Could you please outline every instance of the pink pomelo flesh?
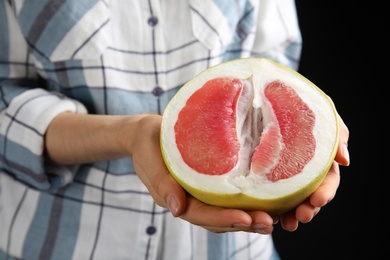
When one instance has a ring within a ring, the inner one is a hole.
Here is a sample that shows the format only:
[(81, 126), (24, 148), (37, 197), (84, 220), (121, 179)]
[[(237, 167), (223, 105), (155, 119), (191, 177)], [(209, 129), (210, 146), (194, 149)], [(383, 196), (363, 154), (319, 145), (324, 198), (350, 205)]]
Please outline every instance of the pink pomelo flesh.
[[(237, 128), (237, 119), (240, 115), (237, 112), (238, 103), (242, 94), (245, 90), (243, 80), (232, 78), (223, 77), (209, 80), (189, 97), (185, 105), (179, 113), (174, 127), (176, 143), (184, 162), (190, 167), (201, 174), (218, 175), (226, 174), (234, 168), (239, 161), (240, 143)], [(254, 149), (248, 170), (252, 170), (255, 174), (263, 176), (270, 181), (275, 182), (279, 180), (289, 178), (301, 172), (304, 167), (314, 156), (316, 145), (315, 139), (312, 131), (315, 123), (315, 116), (308, 106), (297, 94), (294, 89), (279, 81), (272, 81), (265, 86), (264, 93), (265, 101), (270, 104), (274, 120), (262, 129), (256, 129), (252, 131), (262, 131), (258, 146)]]
[(240, 147), (236, 130), (236, 108), (237, 102), (243, 87), (240, 79), (219, 78), (209, 81), (201, 88), (194, 93), (187, 101), (186, 106), (180, 111), (175, 127), (176, 143), (185, 163), (199, 173), (214, 175), (220, 175), (228, 172), (238, 163), (238, 154)]
[[(275, 181), (291, 177), (301, 172), (305, 165), (313, 158), (316, 147), (316, 142), (313, 133), (313, 129), (315, 122), (315, 115), (297, 94), (294, 89), (285, 85), (278, 81), (274, 81), (266, 86), (265, 91), (265, 95), (271, 104), (277, 119), (284, 147), (281, 151), (278, 163), (270, 172), (266, 174), (268, 180)], [(264, 154), (259, 148), (258, 152)]]

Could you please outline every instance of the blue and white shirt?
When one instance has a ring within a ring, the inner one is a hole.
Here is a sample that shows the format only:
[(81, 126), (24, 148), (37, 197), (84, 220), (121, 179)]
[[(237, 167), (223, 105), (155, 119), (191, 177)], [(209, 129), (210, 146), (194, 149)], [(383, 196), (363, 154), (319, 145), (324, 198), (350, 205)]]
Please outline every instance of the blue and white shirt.
[(169, 211), (156, 205), (145, 187), (134, 172), (130, 157), (90, 164), (68, 166), (50, 165), (44, 160), (44, 134), (52, 119), (61, 112), (100, 114), (123, 114), (162, 113), (167, 103), (182, 85), (208, 67), (224, 61), (241, 57), (263, 56), (297, 69), (301, 48), (301, 40), (294, 0), (131, 0), (0, 0), (0, 259), (67, 259), (111, 259), (159, 259), (163, 260), (206, 259), (271, 259), (276, 256), (271, 236), (241, 232), (216, 234), (172, 216)]

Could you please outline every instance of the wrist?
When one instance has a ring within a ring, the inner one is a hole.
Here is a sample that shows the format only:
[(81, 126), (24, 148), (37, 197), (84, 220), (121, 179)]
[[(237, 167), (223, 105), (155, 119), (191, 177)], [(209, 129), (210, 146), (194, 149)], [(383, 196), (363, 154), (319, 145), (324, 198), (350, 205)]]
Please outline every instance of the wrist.
[(135, 121), (129, 120), (129, 126), (123, 129), (129, 129), (129, 128), (133, 129), (131, 136), (131, 141), (124, 143), (128, 146), (125, 148), (128, 154), (132, 156), (135, 151), (145, 148), (146, 143), (150, 143), (150, 142), (154, 143), (159, 142), (161, 125), (161, 116), (156, 114), (145, 114), (133, 119)]

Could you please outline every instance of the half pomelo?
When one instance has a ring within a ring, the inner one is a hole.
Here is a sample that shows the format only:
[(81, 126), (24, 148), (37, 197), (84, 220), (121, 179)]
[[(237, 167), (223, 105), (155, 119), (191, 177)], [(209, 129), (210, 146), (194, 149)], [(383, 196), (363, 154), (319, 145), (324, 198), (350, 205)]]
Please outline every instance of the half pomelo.
[(230, 61), (208, 68), (184, 85), (168, 104), (163, 115), (161, 134), (161, 148), (164, 160), (173, 177), (194, 197), (210, 205), (248, 210), (261, 210), (273, 215), (282, 213), (294, 208), (313, 193), (323, 180), (335, 157), (339, 135), (337, 116), (333, 103), (325, 93), (302, 75), (285, 66), (264, 58), (246, 58)]

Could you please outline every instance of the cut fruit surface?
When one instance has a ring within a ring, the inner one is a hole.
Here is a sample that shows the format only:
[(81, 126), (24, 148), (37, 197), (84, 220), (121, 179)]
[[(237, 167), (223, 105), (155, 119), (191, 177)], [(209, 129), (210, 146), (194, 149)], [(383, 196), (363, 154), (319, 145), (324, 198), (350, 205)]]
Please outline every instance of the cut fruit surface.
[(282, 213), (295, 207), (305, 199), (319, 186), (334, 160), (338, 139), (338, 124), (335, 108), (328, 96), (302, 75), (282, 65), (264, 58), (246, 58), (223, 63), (210, 68), (199, 74), (181, 88), (169, 103), (164, 112), (161, 131), (161, 149), (166, 164), (172, 175), (191, 195), (208, 204), (224, 207), (252, 210), (262, 210), (272, 214)]

